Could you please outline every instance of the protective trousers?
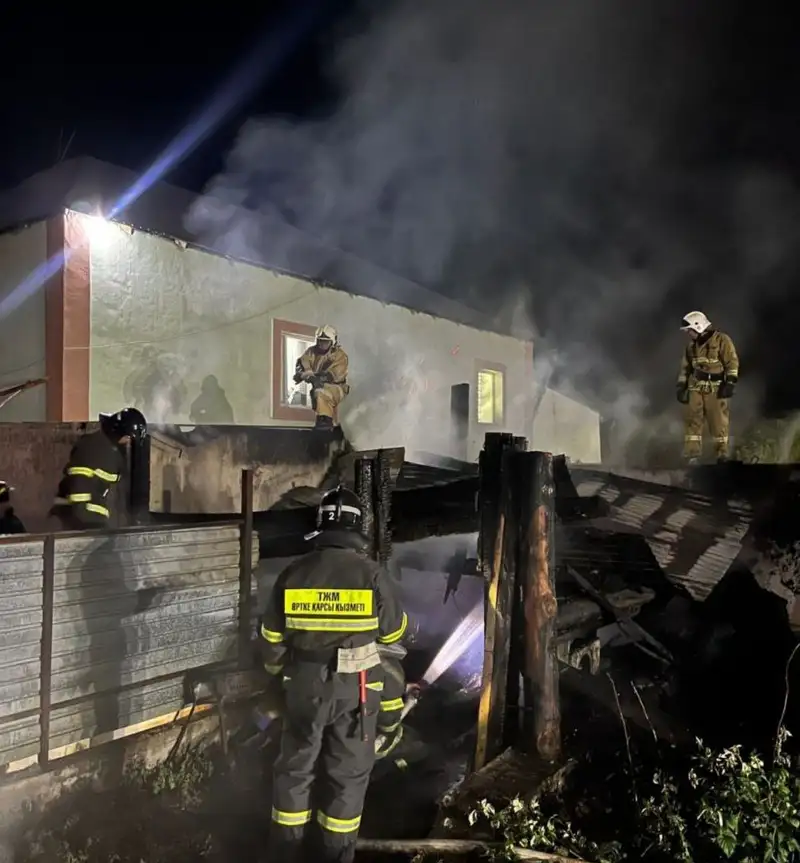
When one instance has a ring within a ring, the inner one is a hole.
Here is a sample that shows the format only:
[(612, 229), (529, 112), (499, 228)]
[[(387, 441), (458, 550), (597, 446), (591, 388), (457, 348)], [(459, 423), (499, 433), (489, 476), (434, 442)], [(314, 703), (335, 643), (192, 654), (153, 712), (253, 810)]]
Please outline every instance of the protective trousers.
[(684, 447), (683, 452), (685, 458), (697, 458), (702, 455), (704, 426), (707, 422), (717, 458), (725, 458), (728, 454), (729, 422), (729, 408), (727, 399), (718, 399), (716, 389), (709, 391), (699, 391), (691, 388), (688, 393), (689, 400), (685, 407), (684, 421), (685, 427)]
[[(273, 798), (270, 860), (292, 862), (305, 860), (323, 863), (351, 863), (354, 857), (364, 800), (375, 758), (375, 741), (383, 674), (380, 667), (369, 670), (365, 729), (360, 716), (358, 674), (337, 674), (317, 664), (298, 663), (287, 668), (284, 684), (286, 706), (280, 751), (274, 767)], [(317, 822), (309, 838), (316, 848), (305, 849), (307, 828), (315, 811)]]
[(344, 388), (341, 384), (325, 383), (322, 387), (314, 389), (313, 394), (314, 409), (315, 409), (317, 416), (336, 418), (336, 409), (346, 395)]

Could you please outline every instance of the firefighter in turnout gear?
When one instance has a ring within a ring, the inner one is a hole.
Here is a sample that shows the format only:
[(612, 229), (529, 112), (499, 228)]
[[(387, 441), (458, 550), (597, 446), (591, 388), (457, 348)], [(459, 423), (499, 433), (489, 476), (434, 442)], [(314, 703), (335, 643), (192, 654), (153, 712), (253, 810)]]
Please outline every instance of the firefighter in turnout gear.
[(11, 504), (11, 493), (14, 489), (4, 481), (0, 480), (0, 535), (19, 534), (26, 533), (26, 529), (21, 520), (17, 517)]
[(125, 464), (124, 447), (131, 442), (140, 442), (147, 435), (147, 423), (142, 413), (135, 408), (128, 407), (114, 414), (99, 414), (100, 430), (86, 434), (73, 447), (59, 486), (55, 503), (51, 513), (59, 518), (65, 530), (93, 530), (108, 527), (112, 515), (107, 497), (112, 486), (120, 480)]
[(706, 315), (699, 311), (692, 311), (683, 318), (681, 329), (689, 335), (690, 341), (684, 353), (677, 382), (676, 398), (684, 405), (685, 432), (683, 454), (688, 463), (696, 463), (702, 454), (703, 432), (706, 422), (711, 435), (717, 460), (724, 461), (728, 456), (729, 432), (729, 400), (734, 394), (739, 375), (739, 361), (733, 340), (726, 334), (714, 328)]
[(347, 355), (340, 346), (336, 329), (328, 324), (317, 328), (315, 335), (315, 345), (307, 349), (297, 362), (293, 381), (297, 384), (307, 382), (311, 387), (311, 396), (312, 406), (316, 414), (316, 429), (332, 429), (336, 423), (337, 408), (350, 390), (347, 380), (349, 360)]
[[(374, 763), (377, 733), (398, 720), (403, 698), (383, 699), (385, 674), (378, 645), (397, 644), (407, 629), (407, 617), (400, 607), (392, 581), (382, 568), (365, 554), (366, 540), (361, 532), (362, 512), (357, 495), (341, 486), (325, 494), (318, 510), (314, 550), (285, 569), (278, 577), (262, 619), (260, 638), (265, 670), (282, 677), (285, 709), (280, 751), (274, 770), (270, 860), (349, 863), (353, 860), (365, 795)], [(305, 851), (306, 840), (317, 847)]]

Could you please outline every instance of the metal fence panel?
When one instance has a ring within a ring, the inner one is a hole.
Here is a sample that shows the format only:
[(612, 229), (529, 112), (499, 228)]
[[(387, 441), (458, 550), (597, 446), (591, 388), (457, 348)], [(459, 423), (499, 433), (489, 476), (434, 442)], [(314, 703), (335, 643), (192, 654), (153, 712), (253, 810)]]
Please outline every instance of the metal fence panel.
[[(56, 537), (55, 551), (51, 749), (170, 713), (183, 707), (183, 673), (236, 655), (239, 564), (239, 527), (235, 525), (176, 528), (99, 536)], [(254, 563), (258, 554), (258, 541), (254, 535)]]
[(40, 644), (42, 625), (43, 539), (0, 542), (0, 764), (5, 764), (36, 752), (38, 748), (39, 728), (38, 713), (23, 717), (10, 718), (17, 714), (36, 710), (39, 705), (40, 677)]

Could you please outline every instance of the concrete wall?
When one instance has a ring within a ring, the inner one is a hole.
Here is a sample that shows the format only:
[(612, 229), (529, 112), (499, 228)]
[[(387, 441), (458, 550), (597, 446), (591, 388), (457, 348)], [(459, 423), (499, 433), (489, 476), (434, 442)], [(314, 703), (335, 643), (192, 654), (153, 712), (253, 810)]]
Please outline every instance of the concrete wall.
[(237, 513), (241, 506), (241, 475), (244, 468), (254, 468), (253, 508), (256, 512), (270, 509), (283, 497), (297, 488), (318, 488), (345, 448), (342, 436), (276, 428), (247, 428), (202, 426), (182, 435), (179, 430), (155, 429), (151, 437), (150, 478), (150, 511), (165, 513)]
[[(470, 328), (369, 299), (314, 285), (302, 280), (184, 248), (174, 241), (114, 227), (101, 239), (92, 241), (92, 337), (90, 413), (113, 409), (132, 400), (141, 381), (161, 376), (160, 396), (145, 407), (155, 422), (189, 423), (190, 407), (205, 376), (215, 374), (233, 411), (235, 423), (290, 426), (287, 420), (274, 418), (272, 406), (273, 318), (311, 326), (328, 322), (337, 327), (351, 362), (349, 379), (353, 390), (339, 414), (345, 434), (356, 449), (400, 446), (475, 460), (489, 426), (478, 425), (475, 398), (478, 361), (505, 365), (506, 411), (500, 430), (526, 435), (530, 426), (530, 346), (522, 341)], [(451, 385), (470, 384), (470, 419), (467, 448), (454, 447), (451, 437)]]
[[(11, 296), (12, 292), (35, 272), (46, 261), (46, 222), (40, 222), (14, 232), (0, 235), (0, 389), (45, 375), (45, 291), (40, 279), (33, 278), (29, 287), (17, 295), (20, 299)], [(0, 410), (0, 418), (3, 422), (16, 421), (43, 421), (46, 417), (45, 387), (41, 386), (22, 393), (14, 398)]]
[(567, 455), (574, 462), (591, 463), (596, 464), (601, 462), (600, 417), (598, 413), (575, 400), (549, 388), (542, 398), (533, 422), (533, 431), (530, 441), (530, 448)]

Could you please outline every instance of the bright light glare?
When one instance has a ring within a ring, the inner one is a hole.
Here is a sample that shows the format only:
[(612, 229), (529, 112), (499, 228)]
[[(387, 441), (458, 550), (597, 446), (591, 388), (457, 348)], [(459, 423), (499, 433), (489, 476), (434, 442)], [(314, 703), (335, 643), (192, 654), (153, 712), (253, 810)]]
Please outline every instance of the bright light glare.
[(113, 222), (108, 220), (102, 216), (96, 215), (87, 215), (83, 214), (82, 219), (88, 240), (91, 246), (97, 248), (102, 248), (106, 247), (113, 242), (119, 233), (119, 227)]

